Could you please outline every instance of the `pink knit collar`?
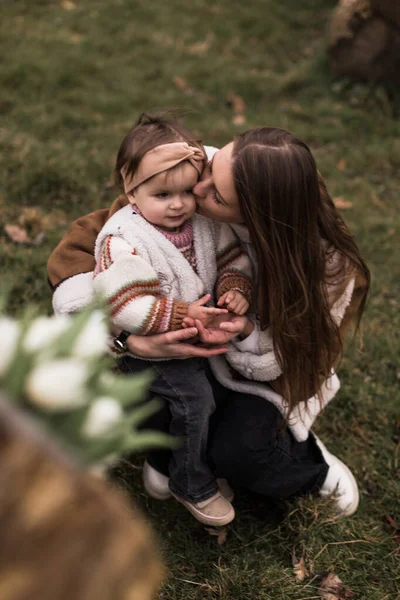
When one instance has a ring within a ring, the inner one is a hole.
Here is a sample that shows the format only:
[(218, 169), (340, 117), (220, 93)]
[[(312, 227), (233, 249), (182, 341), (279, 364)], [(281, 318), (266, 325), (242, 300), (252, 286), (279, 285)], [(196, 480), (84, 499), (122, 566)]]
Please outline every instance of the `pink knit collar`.
[[(148, 221), (152, 226), (166, 237), (172, 244), (178, 248), (184, 248), (190, 246), (193, 240), (193, 232), (192, 219), (187, 219), (180, 227), (178, 231), (167, 231), (158, 226), (153, 224)], [(132, 208), (133, 212), (145, 218), (138, 207), (133, 203)]]

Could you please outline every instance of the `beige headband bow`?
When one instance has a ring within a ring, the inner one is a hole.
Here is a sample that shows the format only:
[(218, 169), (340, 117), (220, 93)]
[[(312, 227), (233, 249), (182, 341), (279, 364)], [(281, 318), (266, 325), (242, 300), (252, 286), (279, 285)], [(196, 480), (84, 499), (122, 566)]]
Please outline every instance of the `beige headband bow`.
[(123, 179), (125, 195), (129, 193), (145, 181), (158, 174), (174, 167), (187, 159), (196, 169), (200, 175), (204, 167), (205, 155), (201, 149), (190, 145), (185, 142), (175, 142), (158, 146), (147, 152), (142, 159), (137, 170), (133, 174), (128, 172), (128, 166), (125, 164), (120, 171)]

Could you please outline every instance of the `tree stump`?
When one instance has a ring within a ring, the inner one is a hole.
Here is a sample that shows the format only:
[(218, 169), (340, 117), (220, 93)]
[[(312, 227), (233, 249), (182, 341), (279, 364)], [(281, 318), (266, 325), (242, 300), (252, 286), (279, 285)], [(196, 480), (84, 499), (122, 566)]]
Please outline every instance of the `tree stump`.
[(329, 32), (329, 54), (333, 73), (347, 76), (358, 80), (396, 84), (400, 84), (400, 0), (340, 0), (332, 16)]

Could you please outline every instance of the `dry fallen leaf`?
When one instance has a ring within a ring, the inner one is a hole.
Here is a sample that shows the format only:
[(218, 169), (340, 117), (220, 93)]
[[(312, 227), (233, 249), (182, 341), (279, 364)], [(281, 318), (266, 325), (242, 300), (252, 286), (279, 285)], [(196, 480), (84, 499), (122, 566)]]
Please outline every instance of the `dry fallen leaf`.
[(337, 169), (341, 171), (345, 170), (346, 166), (346, 161), (344, 159), (340, 159), (337, 164), (336, 167)]
[(84, 35), (74, 32), (69, 35), (69, 40), (74, 44), (79, 44), (82, 40)]
[(4, 226), (5, 231), (13, 243), (20, 244), (38, 246), (42, 244), (44, 240), (45, 236), (44, 232), (40, 232), (36, 234), (33, 238), (30, 237), (25, 229), (17, 225), (8, 225), (8, 224)]
[(20, 244), (30, 244), (31, 242), (26, 230), (21, 227), (17, 225), (12, 225), (6, 224), (4, 227), (5, 231), (10, 239), (15, 243)]
[(307, 577), (311, 574), (310, 573), (306, 567), (304, 557), (301, 557), (299, 560), (293, 553), (292, 560), (293, 570), (296, 580), (301, 582), (302, 581)]
[(233, 109), (234, 115), (232, 119), (232, 123), (239, 126), (245, 124), (246, 120), (244, 113), (246, 106), (245, 102), (242, 97), (241, 97), (231, 90), (227, 96), (227, 101), (228, 105)]
[(205, 530), (212, 536), (216, 536), (218, 545), (223, 545), (226, 541), (228, 532), (228, 528), (226, 527), (205, 527)]
[(371, 199), (373, 204), (379, 208), (385, 211), (387, 211), (387, 207), (385, 203), (377, 196), (375, 192), (372, 192), (371, 195)]
[(214, 36), (212, 33), (208, 33), (205, 40), (197, 42), (188, 47), (188, 52), (191, 54), (198, 55), (202, 55), (208, 51), (214, 38)]
[(195, 93), (192, 87), (182, 78), (178, 76), (173, 76), (172, 80), (176, 87), (185, 93), (186, 95), (191, 96)]
[(227, 96), (227, 100), (230, 106), (232, 106), (233, 111), (238, 114), (242, 114), (245, 110), (246, 106), (245, 101), (238, 95), (234, 92), (234, 91), (230, 90)]
[(62, 0), (61, 4), (63, 8), (69, 11), (71, 11), (75, 9), (76, 8), (76, 4), (70, 0)]
[(26, 229), (27, 233), (30, 238), (34, 237), (41, 232), (44, 228), (44, 216), (40, 208), (34, 207), (23, 207), (18, 218), (18, 224), (21, 228)]
[(392, 515), (387, 514), (385, 517), (391, 528), (396, 529), (394, 530), (400, 529), (399, 525), (397, 523), (391, 516)]
[[(385, 518), (389, 526), (387, 529), (388, 529), (388, 533), (392, 535), (395, 543), (400, 546), (400, 525), (388, 514), (386, 514)], [(397, 448), (400, 448), (400, 441), (397, 446)]]
[(352, 202), (345, 201), (343, 197), (337, 197), (333, 198), (333, 201), (337, 209), (347, 209), (352, 207), (353, 206)]
[(45, 233), (42, 231), (43, 232), (39, 232), (31, 241), (31, 244), (34, 246), (41, 246), (44, 241), (45, 237)]
[(237, 114), (233, 117), (232, 122), (235, 125), (243, 125), (246, 121), (245, 116), (241, 114)]
[(340, 579), (335, 573), (329, 573), (322, 581), (318, 591), (321, 596), (324, 600), (345, 600), (354, 596), (354, 592), (345, 587)]

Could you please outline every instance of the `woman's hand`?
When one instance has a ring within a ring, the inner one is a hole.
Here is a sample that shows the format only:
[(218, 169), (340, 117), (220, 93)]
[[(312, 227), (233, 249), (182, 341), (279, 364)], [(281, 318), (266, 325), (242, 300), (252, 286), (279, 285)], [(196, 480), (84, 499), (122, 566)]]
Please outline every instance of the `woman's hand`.
[(246, 330), (255, 328), (253, 323), (245, 316), (230, 315), (229, 320), (222, 321), (217, 327), (209, 328), (205, 328), (199, 319), (194, 321), (197, 328), (199, 337), (203, 343), (212, 344), (227, 344), (232, 339)]
[(196, 345), (182, 343), (186, 340), (190, 340), (198, 334), (198, 329), (194, 327), (190, 327), (185, 329), (149, 336), (139, 336), (132, 334), (126, 339), (126, 344), (130, 352), (142, 358), (160, 358), (185, 359), (196, 357), (202, 357), (207, 358), (225, 353), (228, 349), (224, 341), (219, 341), (213, 342), (216, 346), (212, 348)]
[(229, 321), (224, 321), (220, 323), (220, 328), (226, 332), (235, 332), (239, 337), (242, 340), (249, 336), (255, 329), (255, 325), (253, 321), (246, 316), (239, 318), (240, 317), (235, 317)]

